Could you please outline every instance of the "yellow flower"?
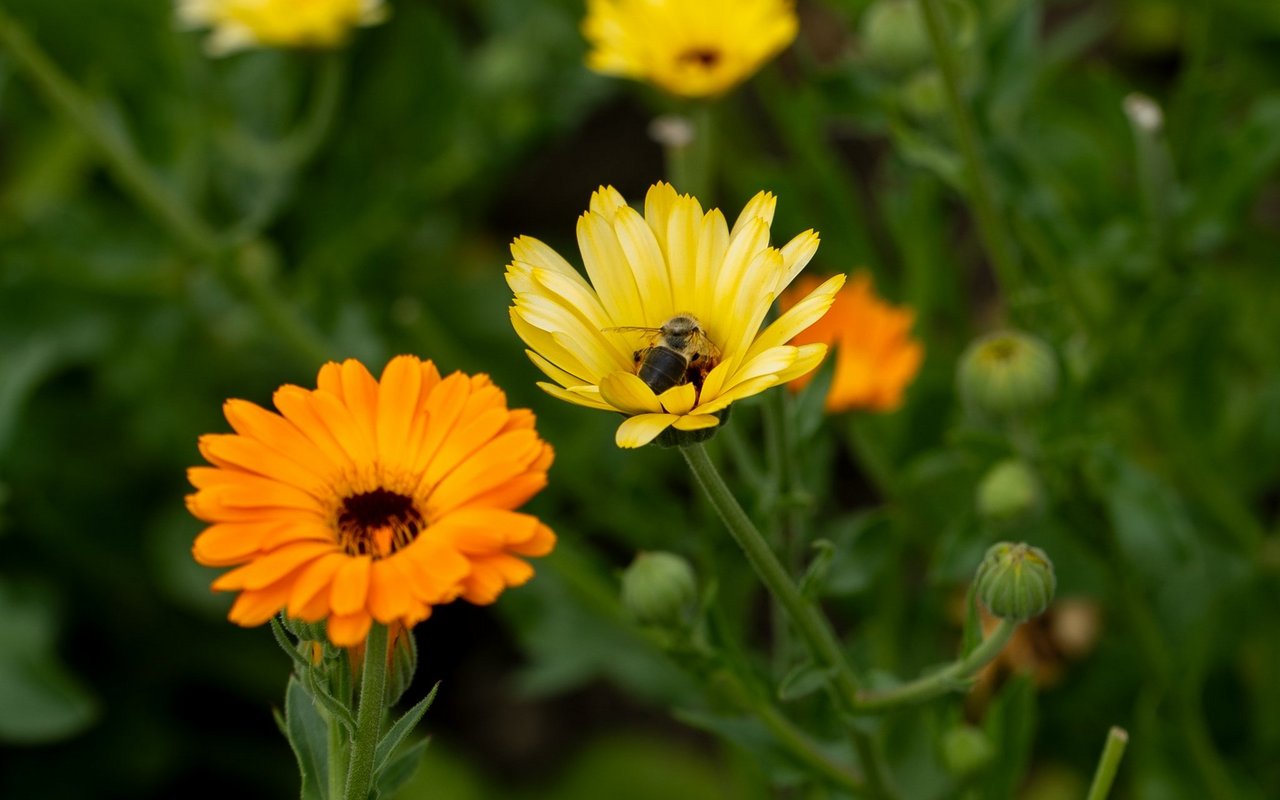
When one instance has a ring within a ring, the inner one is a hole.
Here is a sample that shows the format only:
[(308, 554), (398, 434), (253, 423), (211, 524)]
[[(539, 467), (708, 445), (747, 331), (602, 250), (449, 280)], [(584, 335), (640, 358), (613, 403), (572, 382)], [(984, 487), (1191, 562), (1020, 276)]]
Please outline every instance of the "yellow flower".
[(241, 592), (228, 616), (245, 627), (262, 624), (283, 608), (292, 617), (313, 623), (328, 618), (328, 636), (336, 645), (353, 646), (364, 640), (372, 620), (411, 626), (429, 616), (432, 606), (461, 597), (475, 603), (491, 603), (506, 587), (520, 585), (532, 577), (532, 567), (518, 556), (542, 556), (554, 547), (554, 534), (536, 518), (513, 511), (543, 487), (554, 454), (534, 429), (534, 415), (526, 409), (508, 410), (504, 394), (484, 375), (453, 374), (442, 379), (433, 363), (404, 355), (390, 361), (378, 381), (356, 360), (326, 364), (320, 371), (316, 391), (286, 384), (273, 395), (278, 414), (242, 400), (229, 400), (223, 410), (236, 434), (208, 434), (199, 439), (201, 454), (214, 466), (190, 468), (188, 477), (197, 490), (186, 499), (191, 513), (211, 525), (194, 541), (193, 555), (202, 565), (240, 566), (215, 580), (213, 589)]
[[(532, 360), (555, 383), (539, 383), (546, 392), (570, 403), (627, 415), (615, 434), (619, 447), (644, 446), (671, 427), (683, 431), (704, 430), (718, 425), (717, 414), (734, 402), (807, 373), (821, 361), (826, 344), (791, 346), (787, 341), (825, 314), (845, 276), (830, 278), (761, 332), (760, 328), (774, 300), (811, 259), (820, 241), (813, 230), (798, 235), (779, 250), (768, 245), (776, 199), (763, 191), (748, 203), (731, 230), (718, 208), (704, 213), (697, 200), (661, 182), (648, 190), (643, 217), (612, 187), (596, 190), (576, 229), (589, 282), (548, 246), (527, 236), (515, 239), (506, 278), (515, 295), (510, 317)], [(673, 356), (653, 349), (668, 340), (659, 330), (678, 317), (694, 320), (699, 328), (705, 356), (685, 364), (676, 360), (663, 381), (639, 377), (650, 360), (671, 368)]]
[[(887, 304), (876, 298), (869, 273), (861, 272), (836, 297), (830, 314), (791, 341), (797, 346), (822, 341), (835, 347), (835, 373), (826, 401), (827, 412), (835, 413), (857, 409), (887, 412), (895, 410), (902, 404), (904, 389), (915, 377), (923, 358), (923, 346), (909, 335), (915, 318), (912, 311)], [(784, 308), (797, 304), (817, 280), (806, 277), (781, 300)], [(813, 376), (804, 376), (792, 382), (792, 389), (802, 388)]]
[(704, 97), (723, 93), (754, 74), (762, 64), (786, 48), (797, 37), (798, 21), (791, 0), (588, 0), (588, 13), (583, 23), (583, 33), (593, 47), (587, 58), (587, 66), (599, 73), (647, 81), (677, 96)]
[(211, 52), (221, 54), (252, 47), (333, 47), (343, 43), (353, 27), (377, 24), (386, 18), (386, 9), (383, 0), (178, 0), (177, 11), (179, 22), (187, 27), (213, 29), (207, 43)]

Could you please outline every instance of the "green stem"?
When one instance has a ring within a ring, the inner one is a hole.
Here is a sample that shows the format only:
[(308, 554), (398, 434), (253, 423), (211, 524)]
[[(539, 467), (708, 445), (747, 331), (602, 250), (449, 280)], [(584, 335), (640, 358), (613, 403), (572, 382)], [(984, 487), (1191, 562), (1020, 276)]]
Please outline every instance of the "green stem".
[(1106, 800), (1116, 775), (1128, 741), (1128, 734), (1124, 729), (1113, 726), (1110, 730), (1088, 794), (1086, 800)]
[(345, 778), (347, 770), (346, 757), (348, 740), (340, 722), (333, 715), (326, 713), (328, 721), (328, 740), (327, 744), (328, 754), (328, 786), (327, 797), (335, 799), (343, 797)]
[[(806, 601), (775, 554), (759, 531), (747, 516), (722, 479), (702, 444), (685, 445), (681, 450), (692, 472), (767, 589), (782, 607), (808, 647), (814, 662), (828, 670), (830, 689), (847, 717), (851, 717), (860, 711), (858, 701), (858, 681), (827, 621), (810, 602)], [(868, 735), (851, 724), (848, 729), (861, 758), (869, 789), (875, 797), (892, 796), (888, 783)]]
[(1019, 625), (1016, 621), (1006, 619), (1001, 621), (995, 630), (967, 655), (944, 668), (909, 683), (878, 692), (863, 692), (859, 699), (859, 708), (864, 712), (881, 712), (905, 705), (923, 702), (954, 690), (977, 673), (981, 669), (997, 657)]
[(0, 45), (9, 51), (18, 67), (27, 75), (48, 104), (83, 132), (120, 185), (188, 250), (201, 255), (209, 255), (219, 248), (218, 235), (166, 185), (160, 181), (140, 156), (126, 135), (109, 123), (97, 112), (91, 99), (63, 73), (35, 43), (16, 21), (0, 9)]
[(368, 800), (373, 783), (374, 759), (384, 712), (387, 672), (388, 631), (387, 626), (374, 622), (366, 640), (356, 729), (352, 742), (345, 794), (345, 800)]
[(947, 104), (964, 161), (967, 189), (982, 241), (989, 257), (1003, 296), (1007, 299), (1021, 284), (1022, 272), (1000, 218), (991, 187), (992, 183), (982, 158), (979, 138), (973, 117), (961, 94), (958, 63), (940, 0), (918, 0), (936, 61), (943, 80)]
[(860, 779), (841, 765), (834, 762), (818, 749), (809, 737), (789, 720), (771, 703), (760, 701), (752, 710), (773, 735), (774, 739), (801, 763), (834, 785), (855, 793), (865, 791), (866, 787)]
[(699, 199), (706, 208), (713, 204), (714, 139), (713, 109), (710, 103), (695, 103), (683, 118), (691, 128), (691, 137), (686, 141), (663, 141), (667, 160), (667, 173), (678, 192), (690, 194)]

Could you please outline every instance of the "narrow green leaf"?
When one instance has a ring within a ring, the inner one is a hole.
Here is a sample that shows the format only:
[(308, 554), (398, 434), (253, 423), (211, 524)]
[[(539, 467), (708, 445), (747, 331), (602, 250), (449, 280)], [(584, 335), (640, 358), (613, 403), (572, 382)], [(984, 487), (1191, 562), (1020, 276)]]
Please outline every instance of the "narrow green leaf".
[(812, 548), (817, 551), (800, 581), (799, 588), (803, 596), (812, 601), (822, 593), (830, 567), (835, 557), (835, 546), (829, 539), (818, 539), (811, 544)]
[(328, 800), (328, 726), (323, 716), (316, 707), (313, 697), (296, 677), (290, 677), (286, 694), (285, 721), (287, 729), (287, 738), (297, 758), (301, 780), (301, 800)]
[(782, 680), (777, 691), (779, 699), (785, 702), (801, 698), (821, 689), (827, 684), (833, 674), (833, 670), (829, 668), (819, 668), (811, 662), (806, 661), (792, 669)]
[(388, 763), (392, 753), (417, 724), (433, 702), (440, 685), (438, 681), (427, 697), (414, 706), (401, 717), (387, 732), (379, 742), (375, 751), (375, 774), (380, 773)]
[(376, 773), (376, 782), (375, 795), (380, 798), (393, 798), (395, 793), (412, 777), (419, 767), (423, 756), (430, 742), (428, 737), (404, 749)]

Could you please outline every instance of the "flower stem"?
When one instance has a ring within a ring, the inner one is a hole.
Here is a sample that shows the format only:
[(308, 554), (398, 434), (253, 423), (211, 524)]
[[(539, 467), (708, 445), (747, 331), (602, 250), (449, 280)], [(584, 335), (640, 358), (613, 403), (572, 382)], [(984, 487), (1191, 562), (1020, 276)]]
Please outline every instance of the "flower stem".
[(1106, 800), (1124, 754), (1128, 739), (1128, 734), (1124, 729), (1117, 727), (1111, 727), (1086, 800)]
[[(831, 690), (847, 718), (858, 713), (858, 681), (826, 619), (803, 596), (760, 532), (747, 516), (722, 479), (702, 444), (685, 445), (681, 450), (692, 472), (767, 589), (785, 611), (806, 644), (815, 663), (828, 670)], [(867, 778), (868, 789), (874, 797), (893, 796), (872, 743), (867, 733), (850, 724), (848, 730), (858, 752)]]
[(946, 101), (964, 161), (968, 192), (982, 240), (1005, 300), (1021, 283), (1021, 267), (1016, 258), (994, 202), (990, 179), (981, 156), (978, 133), (970, 111), (961, 95), (958, 63), (941, 6), (942, 0), (918, 0), (944, 86)]
[(126, 134), (108, 123), (97, 112), (90, 98), (56, 66), (13, 18), (0, 9), (0, 45), (9, 51), (18, 67), (25, 73), (48, 104), (79, 128), (98, 152), (122, 188), (128, 193), (189, 250), (204, 255), (215, 252), (219, 247), (216, 233), (167, 186), (159, 180), (138, 154)]
[(697, 103), (690, 108), (685, 119), (690, 127), (689, 141), (677, 141), (665, 142), (669, 177), (677, 191), (695, 196), (708, 208), (713, 204), (714, 146), (713, 108), (710, 103)]
[(349, 758), (345, 800), (367, 800), (373, 783), (374, 759), (384, 712), (387, 666), (388, 631), (387, 626), (374, 622), (366, 640), (356, 727)]
[(863, 712), (880, 712), (904, 705), (922, 702), (947, 693), (955, 689), (957, 685), (970, 678), (999, 654), (1018, 626), (1018, 622), (1006, 619), (1001, 621), (995, 630), (967, 655), (942, 669), (905, 684), (878, 692), (864, 692), (859, 698), (859, 709)]

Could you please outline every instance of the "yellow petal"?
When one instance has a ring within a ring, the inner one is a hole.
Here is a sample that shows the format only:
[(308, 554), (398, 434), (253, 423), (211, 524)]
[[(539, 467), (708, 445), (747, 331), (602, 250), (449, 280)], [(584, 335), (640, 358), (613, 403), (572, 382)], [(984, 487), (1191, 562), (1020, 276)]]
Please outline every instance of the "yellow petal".
[(704, 429), (714, 427), (719, 424), (719, 419), (712, 415), (705, 415), (699, 414), (682, 416), (673, 423), (673, 427), (680, 430), (688, 431)]
[(639, 213), (629, 207), (624, 206), (618, 210), (614, 219), (614, 229), (619, 243), (635, 278), (647, 320), (666, 320), (676, 313), (673, 303), (670, 280), (665, 259), (654, 232)]
[(767, 229), (772, 224), (777, 202), (776, 196), (767, 191), (759, 191), (745, 206), (737, 219), (731, 232), (731, 237), (736, 235), (750, 222), (757, 219), (761, 220)]
[(779, 383), (779, 378), (775, 376), (764, 376), (740, 383), (726, 391), (715, 399), (702, 403), (691, 412), (696, 415), (714, 413), (724, 409), (732, 403), (763, 391)]
[(589, 212), (579, 218), (577, 230), (578, 241), (587, 273), (605, 309), (613, 320), (621, 325), (646, 325), (643, 305), (631, 270), (609, 220), (597, 213)]
[(693, 384), (686, 383), (669, 389), (657, 397), (663, 409), (669, 413), (680, 415), (687, 414), (693, 407), (697, 399), (697, 391)]
[(783, 273), (774, 290), (774, 294), (780, 294), (804, 268), (811, 260), (818, 248), (820, 241), (818, 234), (811, 229), (798, 235), (788, 242), (781, 250), (783, 256), (784, 268)]
[(618, 411), (614, 407), (600, 399), (599, 389), (595, 387), (575, 387), (575, 389), (595, 389), (594, 395), (580, 392), (569, 392), (565, 389), (560, 388), (555, 384), (550, 384), (540, 380), (537, 387), (554, 398), (586, 408), (595, 408), (600, 411)]
[(679, 419), (675, 414), (641, 414), (630, 417), (621, 424), (617, 430), (615, 438), (618, 447), (628, 449), (641, 447), (649, 443)]
[(765, 350), (785, 344), (825, 315), (831, 307), (837, 294), (845, 282), (845, 275), (836, 275), (826, 281), (789, 309), (763, 331), (752, 344), (746, 358), (752, 358)]
[(660, 413), (663, 409), (653, 391), (636, 375), (626, 372), (613, 372), (603, 377), (600, 382), (600, 391), (602, 399), (615, 408), (629, 414)]
[(819, 343), (798, 346), (796, 361), (788, 368), (777, 375), (779, 382), (787, 382), (807, 373), (818, 366), (826, 355), (827, 345)]

